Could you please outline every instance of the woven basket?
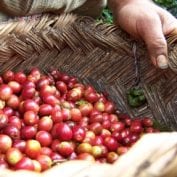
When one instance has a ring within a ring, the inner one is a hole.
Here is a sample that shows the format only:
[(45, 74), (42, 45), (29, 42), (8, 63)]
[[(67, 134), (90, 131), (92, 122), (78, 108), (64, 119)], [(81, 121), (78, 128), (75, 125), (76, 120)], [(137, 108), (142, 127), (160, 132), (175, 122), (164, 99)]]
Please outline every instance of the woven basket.
[[(52, 67), (56, 67), (68, 73), (76, 76), (84, 81), (94, 84), (97, 89), (103, 91), (107, 91), (111, 98), (117, 105), (120, 110), (127, 113), (133, 117), (142, 116), (149, 116), (160, 121), (161, 124), (165, 124), (172, 130), (177, 130), (177, 108), (176, 104), (177, 98), (177, 74), (173, 71), (177, 70), (177, 45), (174, 44), (176, 37), (169, 38), (170, 43), (169, 47), (170, 53), (170, 69), (164, 71), (156, 68), (152, 65), (148, 57), (147, 52), (142, 43), (138, 43), (130, 38), (127, 34), (114, 26), (105, 24), (96, 24), (93, 19), (86, 17), (78, 17), (71, 15), (56, 16), (52, 15), (44, 15), (42, 16), (35, 16), (6, 23), (0, 25), (0, 71), (1, 73), (8, 69), (19, 70), (24, 69), (28, 70), (32, 67), (37, 66), (46, 71)], [(128, 89), (137, 84), (139, 78), (138, 84), (144, 88), (148, 104), (137, 109), (132, 109), (127, 105), (126, 93)], [(135, 57), (139, 62), (139, 73), (136, 72), (137, 69)]]
[[(147, 116), (157, 120), (163, 125), (168, 126), (171, 131), (177, 130), (177, 69), (177, 46), (175, 43), (177, 36), (171, 36), (168, 38), (169, 46), (169, 52), (170, 68), (166, 70), (161, 70), (154, 67), (151, 63), (143, 43), (138, 42), (132, 39), (124, 32), (115, 26), (104, 24), (98, 24), (92, 19), (88, 17), (78, 17), (70, 14), (60, 16), (46, 14), (48, 15), (35, 16), (28, 18), (23, 18), (0, 24), (0, 73), (10, 69), (15, 70), (28, 70), (35, 66), (41, 68), (44, 72), (53, 67), (79, 77), (83, 82), (92, 84), (100, 91), (107, 92), (109, 96), (116, 104), (119, 110), (128, 114), (133, 117)], [(143, 88), (148, 103), (138, 108), (132, 109), (128, 104), (126, 94), (128, 89), (137, 85)]]

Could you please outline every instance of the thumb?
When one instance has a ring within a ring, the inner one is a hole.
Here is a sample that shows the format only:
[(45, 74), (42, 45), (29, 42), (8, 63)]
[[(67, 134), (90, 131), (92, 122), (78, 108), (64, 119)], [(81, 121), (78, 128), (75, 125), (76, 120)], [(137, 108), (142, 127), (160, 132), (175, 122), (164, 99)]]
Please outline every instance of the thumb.
[(159, 16), (158, 16), (154, 14), (152, 17), (146, 18), (147, 19), (142, 21), (144, 22), (139, 22), (142, 24), (137, 24), (137, 26), (139, 33), (144, 41), (145, 41), (150, 57), (154, 65), (162, 69), (164, 69), (168, 68), (168, 62), (167, 55), (168, 57), (167, 47), (167, 43), (163, 33), (162, 25)]

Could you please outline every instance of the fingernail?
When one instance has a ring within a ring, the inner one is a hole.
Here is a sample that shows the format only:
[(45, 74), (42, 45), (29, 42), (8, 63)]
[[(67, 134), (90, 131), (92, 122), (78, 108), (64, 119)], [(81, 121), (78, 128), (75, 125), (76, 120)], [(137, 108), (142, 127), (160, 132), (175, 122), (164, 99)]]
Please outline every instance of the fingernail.
[(159, 68), (164, 69), (168, 68), (168, 61), (166, 57), (167, 56), (161, 55), (160, 54), (157, 58), (157, 63), (159, 67)]

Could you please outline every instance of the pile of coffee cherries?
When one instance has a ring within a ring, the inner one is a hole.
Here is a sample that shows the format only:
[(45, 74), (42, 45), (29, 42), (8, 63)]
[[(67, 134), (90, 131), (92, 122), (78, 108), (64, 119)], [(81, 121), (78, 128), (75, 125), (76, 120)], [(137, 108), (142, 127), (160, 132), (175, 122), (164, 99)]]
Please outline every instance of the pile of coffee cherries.
[(158, 130), (154, 129), (152, 120), (149, 118), (139, 118), (131, 119), (128, 115), (117, 113), (113, 102), (107, 99), (105, 95), (96, 91), (91, 85), (84, 85), (77, 80), (77, 78), (69, 76), (56, 70), (53, 70), (46, 74), (42, 74), (38, 68), (34, 68), (27, 74), (21, 71), (20, 72), (6, 71), (0, 78), (0, 169), (6, 168), (14, 170), (24, 169), (41, 172), (51, 168), (54, 163), (77, 159), (82, 160), (89, 160), (101, 163), (114, 163), (122, 154), (126, 153), (129, 149), (143, 134), (147, 133), (158, 132)]

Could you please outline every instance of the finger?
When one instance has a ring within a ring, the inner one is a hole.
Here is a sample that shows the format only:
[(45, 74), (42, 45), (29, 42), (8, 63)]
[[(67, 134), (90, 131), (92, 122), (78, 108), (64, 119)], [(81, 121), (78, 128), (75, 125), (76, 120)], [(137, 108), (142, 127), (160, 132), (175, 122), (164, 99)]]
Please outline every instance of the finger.
[(137, 29), (142, 38), (145, 42), (147, 46), (148, 51), (153, 64), (162, 69), (166, 69), (168, 67), (167, 50), (167, 43), (163, 33), (162, 24), (159, 16), (155, 13), (156, 14), (151, 14), (151, 16), (147, 16), (145, 19), (147, 20), (142, 19), (137, 22)]
[(163, 33), (166, 35), (177, 35), (177, 20), (172, 14), (167, 11), (163, 9), (159, 8), (158, 11), (159, 9), (159, 15), (163, 24)]

